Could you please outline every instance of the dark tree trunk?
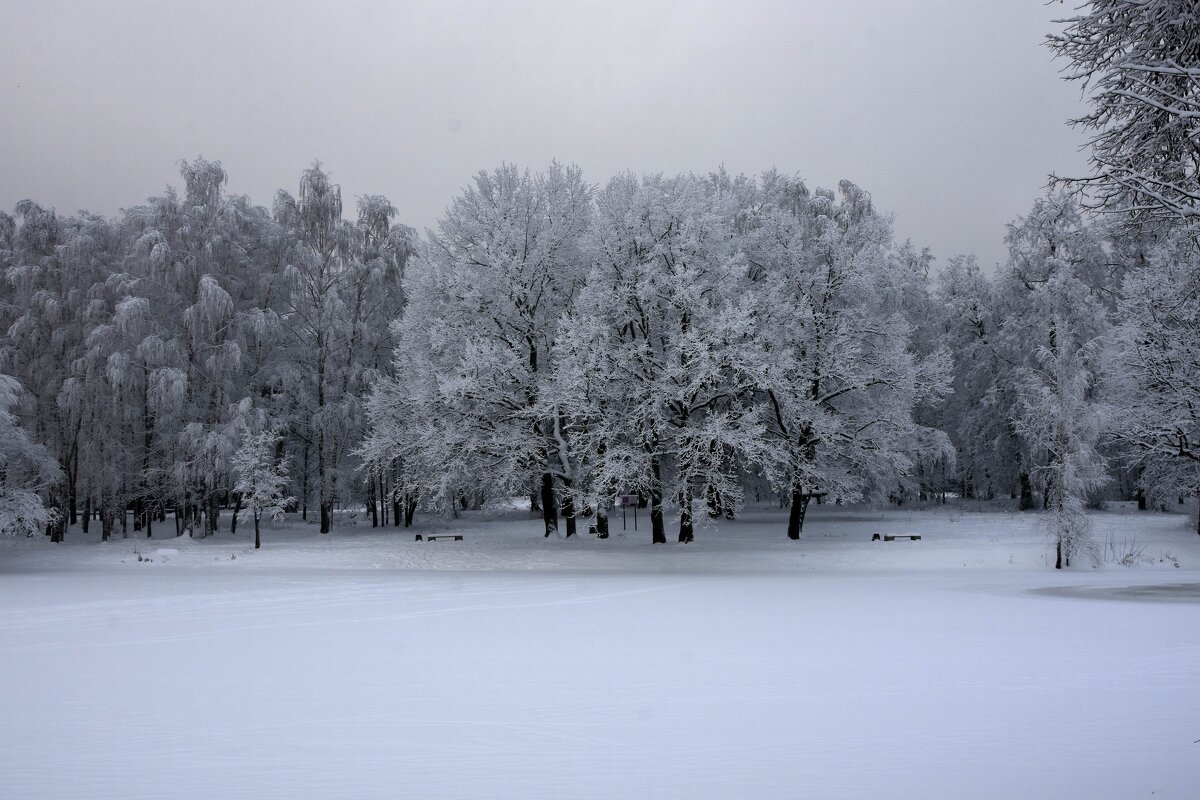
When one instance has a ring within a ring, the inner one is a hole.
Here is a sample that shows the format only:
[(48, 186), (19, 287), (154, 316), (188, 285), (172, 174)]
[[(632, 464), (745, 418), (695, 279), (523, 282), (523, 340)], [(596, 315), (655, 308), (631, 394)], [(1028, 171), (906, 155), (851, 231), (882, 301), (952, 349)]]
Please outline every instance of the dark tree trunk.
[(379, 522), (376, 500), (376, 487), (374, 477), (372, 476), (368, 478), (369, 490), (369, 494), (368, 501), (371, 518), (371, 524), (372, 528), (378, 528)]
[(205, 524), (205, 537), (215, 535), (217, 531), (219, 519), (219, 498), (216, 491), (209, 491), (207, 499), (207, 508)]
[(388, 514), (388, 507), (386, 501), (387, 496), (384, 476), (382, 470), (378, 476), (380, 516), (380, 523), (382, 527), (386, 527), (389, 521)]
[(691, 543), (694, 539), (694, 530), (691, 486), (689, 482), (685, 480), (680, 500), (680, 524), (678, 538), (678, 543)]
[(301, 505), (302, 521), (307, 521), (307, 503), (309, 495), (309, 456), (310, 450), (308, 442), (306, 440), (303, 451), (303, 465), (301, 485)]
[(1062, 542), (1058, 541), (1056, 545), (1056, 560), (1055, 569), (1061, 570), (1063, 567), (1063, 551)]
[(562, 479), (563, 487), (562, 514), (565, 520), (566, 534), (567, 538), (576, 535), (577, 531), (576, 511), (573, 496), (571, 491), (572, 485), (570, 481)]
[(539, 492), (536, 490), (530, 493), (530, 510), (531, 514), (541, 514), (542, 509), (539, 497)]
[(596, 523), (596, 531), (598, 538), (605, 539), (609, 537), (609, 530), (608, 507), (601, 505), (597, 508)]
[(801, 535), (808, 504), (812, 497), (799, 486), (794, 486), (792, 490), (790, 511), (787, 535), (789, 539), (799, 540)]
[(77, 525), (77, 500), (78, 478), (78, 452), (77, 435), (76, 442), (72, 447), (72, 454), (70, 460), (69, 468), (65, 470), (68, 481), (68, 498), (69, 520), (70, 525)]
[(232, 513), (231, 526), (230, 531), (232, 535), (236, 535), (236, 530), (238, 518), (242, 507), (242, 496), (240, 492), (234, 495), (234, 505)]
[(260, 537), (260, 523), (259, 514), (256, 512), (254, 516), (255, 544), (255, 549), (260, 549), (261, 544)]
[(1030, 478), (1027, 473), (1023, 472), (1019, 476), (1019, 487), (1020, 491), (1019, 510), (1031, 510), (1034, 506), (1034, 502)]
[(419, 497), (415, 494), (410, 494), (406, 496), (406, 505), (404, 515), (404, 527), (411, 527), (417, 506)]
[(705, 491), (708, 517), (715, 519), (719, 518), (723, 515), (724, 511), (721, 493), (713, 485), (708, 484)]
[(100, 512), (101, 516), (100, 520), (101, 524), (101, 540), (106, 542), (110, 540), (115, 526), (116, 509), (110, 505), (102, 505)]
[(563, 501), (562, 507), (563, 515), (565, 521), (566, 533), (567, 538), (576, 535), (577, 531), (577, 524), (573, 499), (568, 495)]
[(327, 534), (330, 532), (332, 523), (332, 502), (322, 498), (320, 505), (320, 534)]
[(1197, 493), (1197, 512), (1196, 533), (1200, 536), (1200, 490)]
[(1147, 499), (1144, 490), (1139, 489), (1137, 493), (1137, 507), (1139, 511), (1145, 511), (1147, 508)]
[(153, 532), (152, 523), (153, 525), (153, 510), (148, 508), (145, 511), (145, 522), (146, 538), (148, 539), (152, 538)]
[(122, 537), (124, 538), (128, 538), (128, 520), (129, 514), (127, 505), (123, 503), (120, 508)]
[(135, 533), (141, 531), (143, 522), (143, 516), (144, 506), (142, 498), (139, 498), (134, 501), (133, 508), (133, 530)]
[(81, 524), (83, 533), (89, 533), (89, 524), (92, 513), (91, 499), (90, 496), (85, 498), (84, 503), (84, 507)]
[(650, 494), (650, 514), (652, 529), (652, 544), (666, 544), (665, 528), (662, 504), (661, 469), (657, 456), (651, 456), (651, 470), (652, 484)]
[(396, 468), (394, 463), (391, 469), (391, 526), (399, 529), (404, 522), (400, 514), (400, 487), (396, 487)]
[(541, 501), (544, 526), (544, 536), (549, 537), (557, 533), (558, 527), (558, 517), (557, 500), (551, 473), (546, 472), (542, 474), (541, 485)]

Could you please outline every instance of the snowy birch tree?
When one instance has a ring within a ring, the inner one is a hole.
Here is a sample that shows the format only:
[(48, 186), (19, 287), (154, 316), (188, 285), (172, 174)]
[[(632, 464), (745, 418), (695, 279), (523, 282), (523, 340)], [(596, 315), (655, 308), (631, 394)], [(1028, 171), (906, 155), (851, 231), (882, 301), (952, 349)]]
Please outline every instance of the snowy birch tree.
[(1091, 399), (1093, 379), (1089, 361), (1095, 359), (1096, 341), (1077, 344), (1069, 319), (1060, 313), (1052, 321), (1053, 336), (1050, 344), (1037, 349), (1037, 366), (1022, 368), (1018, 373), (1018, 405), (1016, 429), (1034, 452), (1038, 465), (1032, 477), (1043, 487), (1046, 509), (1045, 528), (1056, 543), (1056, 570), (1071, 566), (1071, 559), (1082, 554), (1098, 562), (1098, 549), (1090, 534), (1090, 522), (1083, 511), (1087, 494), (1102, 485), (1108, 479), (1104, 461), (1097, 451), (1097, 444), (1105, 425), (1104, 409)]
[(234, 491), (238, 492), (254, 521), (255, 549), (261, 548), (260, 521), (264, 515), (276, 519), (281, 519), (287, 507), (295, 499), (285, 495), (288, 479), (287, 461), (278, 458), (278, 449), (283, 437), (278, 431), (272, 429), (255, 431), (250, 424), (243, 423), (241, 441), (230, 462), (236, 479)]
[(0, 534), (13, 535), (24, 533), (31, 535), (56, 522), (60, 510), (47, 507), (42, 497), (43, 491), (63, 478), (59, 466), (43, 446), (33, 441), (19, 424), (14, 411), (22, 391), (20, 383), (10, 376), (0, 374)]

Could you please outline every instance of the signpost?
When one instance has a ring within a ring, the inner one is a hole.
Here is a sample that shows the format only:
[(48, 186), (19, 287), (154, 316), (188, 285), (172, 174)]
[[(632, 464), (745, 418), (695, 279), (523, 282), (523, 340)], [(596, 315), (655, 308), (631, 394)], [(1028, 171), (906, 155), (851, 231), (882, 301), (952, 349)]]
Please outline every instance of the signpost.
[(627, 528), (626, 509), (632, 506), (633, 510), (634, 529), (637, 530), (637, 512), (639, 497), (638, 495), (621, 495), (620, 500), (622, 509), (623, 525), (623, 530)]

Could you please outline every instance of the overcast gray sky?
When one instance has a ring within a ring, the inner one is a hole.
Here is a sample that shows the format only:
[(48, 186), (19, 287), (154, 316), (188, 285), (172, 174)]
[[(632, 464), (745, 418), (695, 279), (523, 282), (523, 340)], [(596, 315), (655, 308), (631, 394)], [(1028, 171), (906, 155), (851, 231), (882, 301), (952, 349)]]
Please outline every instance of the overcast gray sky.
[(621, 171), (706, 172), (723, 163), (732, 172), (757, 172), (772, 166), (803, 175), (812, 187), (850, 178), (873, 193), (877, 206), (895, 214), (898, 235), (932, 247), (939, 259), (974, 251), (986, 267), (1004, 258), (1004, 224), (1028, 209), (1051, 171), (1082, 171), (1081, 135), (1063, 124), (1081, 111), (1078, 88), (1062, 82), (1041, 39), (1070, 8), (1034, 0), (824, 0), (781, 2), (428, 2), (23, 2), (0, 0), (0, 208), (28, 197), (66, 213), (84, 208), (109, 215), (179, 182), (176, 161), (200, 155), (224, 162), (231, 188), (269, 206), (276, 188), (295, 190), (300, 170), (319, 157), (341, 187), (348, 212), (358, 194), (385, 193), (398, 208), (400, 221), (425, 229), (476, 171), (510, 161), (540, 169), (553, 158), (578, 163), (596, 184)]

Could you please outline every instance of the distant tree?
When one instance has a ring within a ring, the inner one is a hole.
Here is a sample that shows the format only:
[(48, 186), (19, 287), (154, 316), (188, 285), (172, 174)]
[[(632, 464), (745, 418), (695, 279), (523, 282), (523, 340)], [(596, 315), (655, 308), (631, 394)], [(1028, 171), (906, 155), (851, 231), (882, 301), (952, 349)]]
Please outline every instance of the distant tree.
[[(419, 491), (425, 502), (453, 512), (465, 489), (487, 475), (487, 488), (496, 493), (528, 494), (533, 484), (542, 487), (543, 530), (547, 536), (558, 530), (558, 500), (555, 481), (568, 488), (563, 497), (572, 499), (571, 476), (559, 451), (561, 426), (538, 399), (552, 366), (551, 347), (560, 318), (581, 283), (585, 269), (578, 245), (591, 215), (590, 190), (577, 168), (553, 163), (545, 173), (534, 174), (511, 165), (477, 175), (473, 184), (454, 200), (405, 278), (405, 311), (395, 327), (394, 377), (383, 380), (371, 402), (374, 433), (368, 445), (377, 464), (402, 458), (412, 491)], [(566, 507), (568, 531), (574, 524), (573, 509)]]
[(260, 549), (260, 521), (264, 514), (274, 519), (281, 519), (287, 506), (294, 502), (294, 497), (285, 496), (288, 479), (286, 462), (277, 457), (277, 447), (283, 437), (275, 430), (256, 431), (248, 424), (243, 424), (240, 444), (231, 458), (231, 464), (236, 480), (234, 488), (254, 520), (255, 540), (255, 549)]
[[(1121, 411), (1112, 419), (1111, 433), (1136, 463), (1144, 467), (1143, 484), (1153, 499), (1160, 501), (1172, 495), (1200, 494), (1200, 253), (1191, 237), (1176, 234), (1149, 251), (1145, 264), (1131, 272), (1125, 282), (1120, 305), (1120, 321), (1113, 332), (1105, 385), (1111, 401)], [(1200, 516), (1195, 530), (1200, 534)]]
[(709, 182), (694, 176), (637, 178), (627, 175), (613, 179), (598, 197), (598, 215), (587, 245), (593, 268), (557, 342), (557, 389), (548, 395), (560, 455), (574, 451), (578, 475), (587, 475), (593, 490), (587, 504), (606, 508), (617, 491), (639, 491), (650, 501), (652, 542), (665, 543), (664, 501), (679, 508), (679, 542), (694, 539), (696, 507), (704, 504), (708, 491), (719, 492), (733, 508), (741, 494), (731, 456), (751, 457), (761, 436), (752, 401), (755, 318), (743, 286), (747, 269), (721, 196)]
[(0, 534), (13, 535), (20, 533), (32, 534), (56, 522), (59, 510), (45, 506), (41, 493), (62, 478), (61, 471), (53, 458), (43, 446), (34, 442), (19, 424), (13, 412), (22, 391), (20, 383), (10, 376), (0, 374)]
[(1053, 53), (1069, 62), (1064, 77), (1081, 83), (1094, 110), (1071, 123), (1094, 133), (1090, 141), (1092, 176), (1056, 179), (1084, 189), (1084, 202), (1093, 207), (1130, 215), (1131, 220), (1154, 222), (1194, 221), (1200, 214), (1200, 39), (1200, 7), (1192, 0), (1086, 0), (1077, 15), (1061, 20), (1066, 28), (1046, 38)]
[(762, 219), (751, 246), (751, 260), (761, 274), (755, 284), (762, 306), (758, 333), (764, 340), (761, 384), (771, 446), (764, 468), (776, 488), (792, 500), (787, 537), (799, 539), (810, 499), (827, 494), (850, 501), (873, 489), (897, 486), (900, 477), (911, 474), (918, 454), (931, 448), (948, 453), (945, 438), (916, 424), (913, 409), (920, 403), (938, 401), (948, 390), (949, 357), (939, 349), (918, 353), (913, 342), (913, 326), (891, 293), (910, 282), (904, 276), (913, 266), (896, 256), (889, 220), (875, 213), (869, 194), (847, 181), (841, 182), (839, 198), (826, 189), (810, 194), (797, 182), (794, 190), (781, 192), (759, 212)]

